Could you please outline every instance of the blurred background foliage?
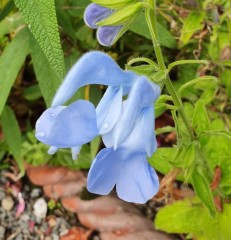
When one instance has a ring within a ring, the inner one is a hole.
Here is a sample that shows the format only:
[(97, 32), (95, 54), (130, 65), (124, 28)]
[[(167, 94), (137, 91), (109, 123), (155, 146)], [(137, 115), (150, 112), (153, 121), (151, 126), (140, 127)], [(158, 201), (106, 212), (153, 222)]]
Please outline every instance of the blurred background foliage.
[[(158, 0), (157, 7), (158, 30), (165, 61), (167, 65), (175, 61), (191, 59), (206, 59), (210, 63), (206, 66), (195, 64), (175, 66), (170, 72), (170, 76), (176, 89), (180, 89), (183, 85), (193, 79), (207, 75), (218, 77), (218, 84), (211, 80), (196, 82), (183, 90), (181, 94), (187, 114), (190, 118), (195, 131), (199, 134), (200, 147), (203, 151), (203, 156), (192, 156), (193, 143), (185, 150), (169, 147), (175, 144), (174, 139), (170, 144), (165, 141), (160, 143), (160, 147), (149, 161), (160, 173), (165, 175), (171, 173), (177, 168), (180, 172), (177, 179), (190, 185), (192, 181), (199, 186), (204, 181), (203, 174), (193, 177), (189, 167), (194, 164), (194, 159), (204, 159), (213, 173), (212, 179), (215, 187), (206, 182), (212, 192), (213, 196), (206, 190), (201, 190), (202, 200), (210, 211), (216, 212), (215, 217), (210, 217), (209, 213), (196, 197), (192, 200), (185, 199), (174, 203), (160, 210), (156, 219), (156, 227), (168, 232), (181, 233), (188, 233), (188, 238), (207, 240), (230, 239), (231, 233), (230, 223), (231, 217), (230, 201), (231, 197), (231, 140), (230, 135), (231, 125), (231, 3), (227, 0), (190, 0), (180, 1)], [(72, 162), (70, 151), (65, 149), (61, 150), (55, 155), (47, 155), (48, 147), (36, 140), (34, 136), (34, 128), (35, 122), (51, 101), (54, 94), (66, 73), (81, 55), (92, 50), (102, 50), (111, 55), (123, 67), (131, 58), (143, 56), (155, 60), (150, 34), (143, 13), (133, 22), (128, 31), (116, 44), (109, 48), (100, 46), (95, 37), (95, 31), (85, 25), (83, 19), (83, 13), (90, 0), (50, 0), (46, 1), (0, 0), (0, 112), (1, 116), (0, 147), (0, 169), (8, 168), (12, 160), (16, 161), (22, 174), (25, 172), (25, 164), (39, 165), (47, 163), (54, 165), (63, 165), (73, 169), (83, 168), (88, 169), (93, 158), (101, 146), (101, 140), (97, 138), (82, 149), (78, 160)], [(88, 86), (80, 89), (73, 99), (83, 98), (92, 101), (96, 106), (105, 90), (102, 86)], [(148, 66), (133, 66), (134, 71), (148, 73)], [(177, 117), (177, 126), (184, 135), (185, 130), (181, 119)], [(214, 204), (206, 198), (218, 199)], [(159, 140), (167, 135), (159, 134)], [(160, 119), (164, 120), (163, 114)]]

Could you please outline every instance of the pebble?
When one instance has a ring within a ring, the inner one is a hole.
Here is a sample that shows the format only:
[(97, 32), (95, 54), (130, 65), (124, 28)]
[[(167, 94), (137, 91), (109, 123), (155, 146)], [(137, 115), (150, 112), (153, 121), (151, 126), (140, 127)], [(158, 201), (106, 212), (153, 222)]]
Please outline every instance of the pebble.
[(2, 226), (0, 226), (0, 239), (3, 239), (5, 234), (6, 229)]
[(6, 197), (6, 195), (0, 187), (0, 200)]
[(57, 225), (57, 220), (54, 218), (50, 218), (48, 221), (48, 223), (49, 227), (53, 228), (54, 227)]
[(22, 234), (18, 234), (16, 238), (14, 239), (17, 240), (23, 240), (23, 235)]
[(61, 231), (59, 235), (59, 236), (63, 236), (65, 235), (70, 231), (68, 229), (64, 229), (66, 230)]
[(53, 240), (51, 236), (47, 236), (43, 239), (46, 240)]
[(30, 216), (26, 214), (22, 214), (20, 218), (20, 220), (24, 222), (28, 222), (30, 220)]
[[(14, 207), (18, 201), (17, 197), (10, 195), (8, 189), (2, 186), (10, 182), (2, 175), (0, 170), (0, 240), (9, 239), (9, 236), (13, 236), (12, 240), (60, 240), (59, 233), (62, 232), (68, 231), (68, 230), (72, 224), (70, 225), (69, 216), (65, 210), (61, 207), (52, 211), (52, 216), (47, 215), (48, 208), (45, 199), (42, 197), (43, 193), (41, 188), (37, 187), (33, 189), (30, 185), (24, 185), (20, 190), (25, 201), (26, 205), (24, 210), (21, 215), (17, 219), (15, 216), (16, 212), (16, 208)], [(78, 224), (77, 219), (73, 224), (74, 225)], [(47, 217), (47, 220), (43, 219)], [(47, 232), (52, 231), (49, 233)]]
[(52, 240), (59, 240), (59, 236), (56, 234), (52, 234)]
[(34, 188), (30, 194), (31, 198), (35, 198), (39, 197), (41, 193), (41, 189), (37, 188), (35, 188), (35, 190)]
[(9, 197), (7, 197), (3, 199), (2, 200), (2, 204), (1, 204), (3, 208), (4, 209), (8, 211), (9, 211), (13, 208), (14, 204), (14, 202), (12, 198), (8, 196)]
[(33, 212), (36, 217), (42, 219), (46, 217), (47, 213), (47, 207), (48, 209), (46, 201), (42, 198), (40, 198), (36, 200), (33, 206), (34, 211)]

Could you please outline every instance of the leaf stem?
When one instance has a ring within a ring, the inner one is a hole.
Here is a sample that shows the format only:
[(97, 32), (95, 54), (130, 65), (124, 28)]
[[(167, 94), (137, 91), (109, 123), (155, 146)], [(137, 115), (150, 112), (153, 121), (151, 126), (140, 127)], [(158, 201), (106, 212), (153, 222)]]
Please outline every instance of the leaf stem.
[[(161, 49), (158, 38), (157, 28), (156, 11), (156, 1), (154, 0), (148, 0), (148, 4), (152, 7), (150, 8), (145, 9), (145, 14), (147, 23), (151, 34), (153, 45), (157, 60), (160, 70), (165, 70), (167, 69), (165, 64), (164, 61)], [(174, 103), (178, 108), (179, 115), (180, 115), (189, 133), (190, 137), (192, 141), (195, 140), (195, 135), (190, 123), (184, 111), (182, 102), (173, 86), (173, 85), (169, 77), (170, 76), (167, 76), (164, 81), (165, 84), (168, 91), (172, 98)]]

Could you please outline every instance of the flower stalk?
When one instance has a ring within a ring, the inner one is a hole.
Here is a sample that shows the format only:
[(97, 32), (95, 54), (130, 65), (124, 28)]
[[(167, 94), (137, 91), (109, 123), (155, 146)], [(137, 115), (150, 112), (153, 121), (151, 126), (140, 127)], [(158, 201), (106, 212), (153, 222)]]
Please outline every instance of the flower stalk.
[[(157, 60), (160, 70), (164, 70), (163, 71), (167, 70), (163, 57), (160, 45), (158, 38), (157, 28), (156, 11), (156, 1), (154, 0), (148, 0), (148, 2), (150, 6), (150, 8), (145, 9), (145, 13), (146, 19), (150, 32), (152, 39), (154, 49)], [(189, 133), (190, 137), (192, 141), (195, 140), (195, 135), (190, 123), (187, 117), (183, 108), (183, 105), (181, 100), (173, 86), (173, 85), (168, 75), (167, 75), (164, 81), (164, 85), (165, 84), (168, 91), (172, 98), (175, 105), (178, 109), (178, 111)]]

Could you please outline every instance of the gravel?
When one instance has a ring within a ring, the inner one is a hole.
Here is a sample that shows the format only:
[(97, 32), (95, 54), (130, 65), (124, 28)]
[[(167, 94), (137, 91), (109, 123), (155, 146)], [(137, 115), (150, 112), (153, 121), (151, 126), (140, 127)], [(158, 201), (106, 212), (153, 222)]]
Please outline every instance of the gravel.
[[(49, 209), (48, 199), (44, 198), (42, 190), (37, 187), (35, 188), (27, 182), (15, 183), (4, 177), (3, 172), (0, 172), (0, 240), (59, 240), (61, 236), (65, 235), (73, 225), (80, 225), (75, 214), (68, 212), (59, 204), (53, 209)], [(15, 216), (20, 204), (18, 197), (17, 198), (19, 192), (25, 202), (25, 210), (17, 217)], [(37, 210), (35, 210), (37, 206)]]

